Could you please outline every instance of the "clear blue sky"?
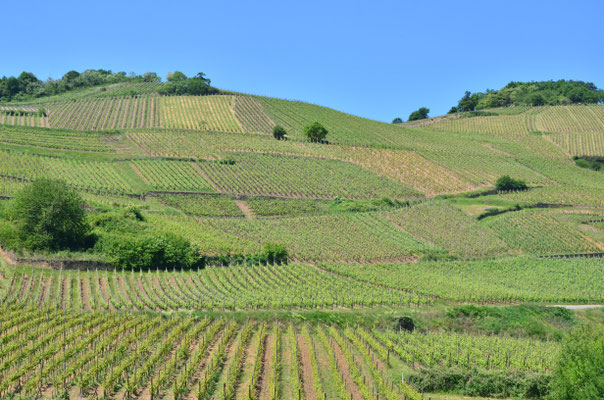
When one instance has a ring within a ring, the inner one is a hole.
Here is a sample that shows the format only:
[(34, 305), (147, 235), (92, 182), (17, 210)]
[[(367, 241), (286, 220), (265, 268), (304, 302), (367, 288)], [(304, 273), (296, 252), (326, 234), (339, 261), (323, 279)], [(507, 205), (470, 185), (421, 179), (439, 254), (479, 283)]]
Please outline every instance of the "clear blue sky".
[(581, 79), (604, 88), (604, 1), (500, 1), (277, 1), (112, 1), (58, 1), (3, 2), (2, 7), (2, 51), (0, 57), (0, 75), (16, 75), (24, 70), (32, 72), (42, 79), (59, 78), (70, 69), (100, 68), (137, 73), (152, 71), (164, 76), (169, 71), (180, 70), (191, 76), (203, 70), (217, 87), (244, 92), (312, 102), (366, 117), (390, 122), (396, 115), (406, 119), (412, 110), (427, 105), (433, 116), (445, 113), (467, 90), (476, 91), (501, 87), (512, 80)]

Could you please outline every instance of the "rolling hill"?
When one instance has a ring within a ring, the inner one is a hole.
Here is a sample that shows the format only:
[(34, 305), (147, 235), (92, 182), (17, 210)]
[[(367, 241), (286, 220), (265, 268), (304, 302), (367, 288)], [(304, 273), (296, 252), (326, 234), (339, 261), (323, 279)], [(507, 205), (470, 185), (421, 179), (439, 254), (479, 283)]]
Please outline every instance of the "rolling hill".
[[(560, 347), (559, 336), (577, 320), (565, 310), (542, 305), (604, 302), (604, 173), (577, 166), (572, 156), (604, 156), (604, 105), (585, 105), (494, 108), (486, 115), (465, 113), (402, 124), (387, 124), (307, 103), (225, 91), (209, 96), (159, 96), (160, 83), (118, 83), (25, 102), (0, 104), (0, 243), (4, 251), (0, 266), (0, 336), (7, 345), (0, 349), (0, 393), (78, 394), (146, 398), (209, 398), (215, 394), (238, 399), (355, 398), (420, 399), (420, 376), (433, 370), (462, 371), (475, 378), (490, 373), (522, 379), (548, 379)], [(12, 199), (38, 178), (61, 179), (81, 195), (97, 242), (91, 248), (56, 251), (27, 251), (15, 245), (16, 226), (11, 216)], [(194, 267), (124, 267), (112, 252), (121, 244), (160, 235), (190, 244), (202, 261)], [(535, 333), (524, 325), (494, 329), (475, 322), (473, 313), (524, 312), (527, 306), (546, 327)], [(325, 144), (306, 141), (302, 128), (317, 120), (329, 131)], [(504, 174), (528, 183), (527, 191), (500, 192), (494, 184)], [(392, 329), (401, 317), (412, 318), (425, 335)], [(275, 243), (287, 249), (287, 257), (278, 262), (263, 255)], [(287, 130), (287, 140), (276, 140), (271, 133), (276, 124)], [(414, 382), (400, 382), (400, 372), (418, 377)], [(525, 393), (507, 391), (505, 395), (525, 397)], [(467, 313), (453, 322), (451, 314)], [(16, 345), (24, 356), (17, 360)]]

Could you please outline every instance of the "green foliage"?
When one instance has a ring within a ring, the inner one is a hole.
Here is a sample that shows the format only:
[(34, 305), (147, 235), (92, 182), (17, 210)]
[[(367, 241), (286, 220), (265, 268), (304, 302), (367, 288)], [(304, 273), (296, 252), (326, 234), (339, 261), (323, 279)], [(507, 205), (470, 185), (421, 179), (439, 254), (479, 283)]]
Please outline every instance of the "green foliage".
[(604, 170), (604, 157), (596, 156), (576, 156), (572, 158), (575, 160), (575, 165), (576, 165), (582, 168), (593, 169), (591, 170), (597, 171)]
[(286, 133), (287, 135), (286, 129), (279, 125), (276, 125), (273, 129), (273, 134), (274, 138), (278, 140), (282, 140), (286, 138)]
[(598, 88), (590, 82), (567, 80), (559, 80), (557, 81), (521, 82), (511, 82), (500, 90), (492, 90), (488, 89), (484, 92), (471, 93), (467, 91), (459, 102), (456, 111), (448, 112), (467, 111), (489, 108), (504, 107), (512, 105), (525, 105), (532, 106), (578, 104), (596, 104), (604, 101), (604, 90)]
[(265, 245), (265, 249), (264, 253), (267, 257), (267, 261), (272, 264), (281, 264), (287, 261), (288, 255), (287, 249), (282, 245), (274, 243), (268, 243)]
[(399, 117), (397, 117), (393, 119), (392, 123), (394, 124), (398, 124), (403, 122), (403, 120)]
[(20, 74), (18, 78), (12, 77), (4, 77), (0, 79), (0, 101), (23, 101), (32, 99), (57, 95), (83, 88), (88, 88), (97, 86), (128, 82), (148, 82), (153, 80), (144, 80), (147, 79), (156, 79), (156, 74), (152, 73), (145, 73), (145, 76), (135, 75), (127, 76), (125, 72), (119, 72), (115, 73), (110, 70), (97, 69), (99, 70), (88, 69), (81, 73), (74, 71), (70, 71), (58, 80), (50, 79), (46, 81), (39, 80), (34, 74), (27, 72)]
[(189, 241), (178, 235), (169, 233), (155, 233), (139, 236), (129, 237), (113, 237), (103, 242), (103, 251), (108, 255), (118, 268), (130, 270), (173, 269), (188, 269), (197, 265), (200, 260), (197, 250), (191, 245)]
[(195, 77), (187, 78), (185, 74), (177, 70), (176, 72), (169, 74), (167, 78), (168, 82), (159, 89), (157, 93), (164, 95), (206, 95), (218, 93), (218, 90), (210, 86), (211, 82), (210, 79), (206, 78), (203, 72), (198, 73)]
[(417, 110), (411, 113), (408, 120), (412, 121), (429, 118), (428, 117), (428, 115), (430, 111), (427, 107), (422, 107)]
[(581, 325), (572, 331), (565, 340), (558, 364), (553, 377), (553, 389), (552, 398), (556, 400), (596, 400), (604, 398), (604, 328), (600, 325)]
[(520, 191), (525, 190), (528, 188), (526, 184), (523, 180), (514, 179), (507, 175), (505, 175), (496, 180), (496, 189), (499, 191)]
[(324, 140), (328, 133), (328, 130), (322, 125), (318, 122), (314, 122), (304, 127), (304, 133), (307, 138), (312, 142), (320, 142)]
[(13, 207), (13, 218), (16, 223), (19, 236), (24, 247), (31, 249), (55, 250), (64, 249), (74, 249), (85, 245), (89, 229), (86, 219), (86, 214), (83, 201), (80, 196), (63, 181), (47, 179), (40, 179), (27, 186), (17, 195)]
[(477, 369), (466, 371), (453, 367), (438, 366), (428, 369), (424, 369), (417, 373), (413, 373), (408, 379), (421, 391), (432, 392), (451, 392), (458, 393), (468, 396), (478, 396), (502, 398), (515, 397), (526, 399), (541, 398), (548, 394), (550, 378), (547, 374), (524, 372), (510, 372), (502, 370), (496, 370), (486, 371)]

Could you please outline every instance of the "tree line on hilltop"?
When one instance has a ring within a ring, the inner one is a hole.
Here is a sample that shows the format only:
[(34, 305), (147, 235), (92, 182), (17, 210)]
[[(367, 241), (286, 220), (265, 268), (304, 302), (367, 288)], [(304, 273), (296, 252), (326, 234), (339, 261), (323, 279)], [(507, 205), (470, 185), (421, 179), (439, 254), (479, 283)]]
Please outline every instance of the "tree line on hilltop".
[[(40, 80), (32, 72), (23, 72), (17, 77), (13, 76), (0, 78), (0, 102), (22, 101), (49, 96), (58, 95), (78, 89), (121, 83), (161, 82), (161, 78), (154, 72), (146, 72), (140, 75), (135, 73), (117, 72), (101, 69), (88, 69), (80, 73), (74, 70), (68, 72), (60, 79), (54, 79), (50, 78), (45, 81)], [(193, 77), (188, 77), (180, 71), (167, 74), (167, 82), (158, 89), (158, 94), (171, 95), (201, 95), (218, 93), (217, 89), (211, 86), (211, 81), (201, 72)]]

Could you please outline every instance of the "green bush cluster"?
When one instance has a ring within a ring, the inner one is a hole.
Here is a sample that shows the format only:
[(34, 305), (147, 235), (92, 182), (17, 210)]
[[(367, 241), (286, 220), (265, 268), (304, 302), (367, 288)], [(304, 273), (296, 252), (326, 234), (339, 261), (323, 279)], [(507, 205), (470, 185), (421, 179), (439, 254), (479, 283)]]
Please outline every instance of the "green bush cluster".
[(524, 399), (541, 398), (548, 394), (551, 379), (549, 375), (545, 374), (522, 372), (512, 372), (501, 370), (480, 370), (476, 369), (464, 370), (454, 367), (439, 366), (434, 368), (424, 369), (409, 376), (410, 382), (423, 392), (448, 392), (457, 393), (467, 396), (475, 396), (505, 398), (511, 397)]
[(496, 182), (496, 189), (499, 191), (519, 191), (526, 190), (528, 187), (524, 181), (517, 179), (512, 178), (506, 175), (499, 178)]

